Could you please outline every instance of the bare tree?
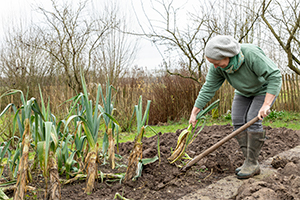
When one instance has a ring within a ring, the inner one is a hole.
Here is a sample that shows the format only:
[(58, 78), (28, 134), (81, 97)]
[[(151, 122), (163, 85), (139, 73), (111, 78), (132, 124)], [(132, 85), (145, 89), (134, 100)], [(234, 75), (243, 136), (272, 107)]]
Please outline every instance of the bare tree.
[(60, 69), (65, 76), (67, 85), (75, 91), (81, 91), (80, 69), (82, 69), (85, 74), (91, 66), (93, 53), (105, 38), (105, 35), (115, 22), (102, 20), (106, 18), (94, 19), (87, 19), (89, 15), (85, 15), (85, 9), (88, 1), (79, 2), (78, 7), (74, 8), (74, 4), (69, 3), (64, 1), (60, 6), (55, 0), (52, 0), (53, 11), (46, 10), (43, 8), (39, 7), (39, 10), (44, 14), (46, 26), (39, 26), (40, 30), (40, 34), (43, 38), (43, 42), (37, 47), (47, 52), (59, 63)]
[(11, 88), (19, 89), (26, 92), (28, 88), (29, 95), (32, 95), (33, 93), (38, 91), (37, 85), (47, 82), (46, 79), (50, 78), (53, 74), (54, 70), (52, 67), (45, 67), (49, 65), (49, 60), (46, 53), (38, 49), (34, 48), (34, 45), (27, 45), (23, 42), (25, 41), (29, 44), (38, 44), (41, 38), (38, 36), (33, 28), (31, 28), (26, 31), (18, 30), (13, 30), (6, 35), (4, 42), (1, 49), (0, 56), (0, 63), (2, 75), (6, 81), (2, 81), (2, 86), (6, 87), (6, 89)]
[[(144, 35), (151, 39), (156, 46), (162, 45), (166, 47), (167, 55), (161, 54), (164, 60), (164, 66), (167, 72), (172, 75), (177, 75), (186, 78), (192, 79), (200, 83), (201, 81), (202, 72), (201, 68), (205, 66), (204, 49), (207, 41), (215, 34), (225, 34), (234, 36), (237, 40), (246, 42), (250, 39), (246, 36), (252, 31), (257, 20), (259, 18), (258, 11), (262, 7), (251, 1), (242, 0), (237, 3), (234, 1), (227, 0), (221, 1), (208, 1), (204, 0), (200, 1), (198, 5), (194, 5), (194, 12), (190, 11), (180, 15), (177, 13), (184, 7), (185, 3), (175, 8), (174, 1), (168, 1), (156, 0), (152, 2), (152, 8), (160, 18), (158, 19), (152, 19), (145, 9), (144, 12), (149, 25), (149, 30), (146, 30), (145, 25), (140, 22)], [(179, 21), (179, 17), (185, 14), (190, 17), (184, 25)], [(188, 74), (185, 74), (173, 68), (178, 67), (187, 69)]]
[[(205, 31), (206, 30), (205, 23), (208, 21), (204, 11), (199, 13), (204, 13), (200, 21), (196, 20), (190, 25), (183, 26), (180, 22), (177, 14), (181, 11), (182, 7), (176, 7), (173, 5), (173, 1), (168, 2), (156, 0), (151, 3), (152, 10), (159, 16), (159, 19), (152, 19), (146, 11), (141, 0), (143, 11), (149, 25), (147, 30), (142, 22), (139, 21), (141, 27), (143, 31), (143, 35), (149, 38), (159, 50), (158, 46), (162, 46), (166, 47), (166, 51), (164, 53), (160, 52), (164, 61), (163, 65), (168, 73), (172, 75), (177, 75), (185, 78), (189, 78), (199, 82), (201, 77), (201, 67), (205, 61), (203, 53), (204, 46), (203, 44), (212, 34), (207, 35)], [(176, 70), (173, 69), (178, 65), (187, 70), (190, 74), (183, 74)], [(177, 56), (182, 55), (184, 56)]]
[(130, 20), (130, 13), (128, 13), (124, 4), (121, 9), (118, 1), (110, 1), (103, 5), (105, 11), (105, 15), (109, 18), (107, 21), (113, 21), (115, 26), (110, 29), (107, 33), (105, 38), (94, 53), (92, 63), (93, 67), (93, 71), (96, 75), (96, 79), (105, 80), (108, 76), (110, 83), (114, 85), (118, 80), (121, 77), (126, 74), (129, 68), (131, 68), (134, 60), (135, 59), (139, 41), (137, 38), (132, 37), (132, 35), (126, 34), (127, 30), (131, 27)]
[(299, 38), (300, 34), (299, 32), (300, 26), (300, 2), (296, 0), (287, 0), (283, 1), (269, 0), (270, 1), (264, 0), (263, 3), (264, 8), (262, 10), (261, 16), (267, 27), (271, 32), (276, 39), (279, 44), (287, 54), (288, 63), (288, 67), (297, 74), (300, 75), (300, 42)]

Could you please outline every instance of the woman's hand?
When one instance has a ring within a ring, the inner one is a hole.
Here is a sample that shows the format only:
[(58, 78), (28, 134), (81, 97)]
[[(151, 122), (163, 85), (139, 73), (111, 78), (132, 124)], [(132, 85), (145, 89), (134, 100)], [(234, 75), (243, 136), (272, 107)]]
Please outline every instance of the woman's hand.
[(270, 112), (270, 108), (275, 98), (275, 95), (268, 93), (266, 93), (265, 99), (263, 104), (258, 113), (258, 117), (261, 121), (264, 117), (268, 116), (269, 112)]
[(196, 107), (195, 106), (192, 110), (191, 115), (189, 120), (189, 124), (192, 124), (193, 127), (195, 127), (197, 122), (196, 118), (198, 113), (199, 113), (201, 109), (200, 109)]
[(258, 113), (258, 117), (261, 121), (264, 117), (268, 116), (270, 108), (270, 106), (268, 105), (263, 105), (259, 111)]

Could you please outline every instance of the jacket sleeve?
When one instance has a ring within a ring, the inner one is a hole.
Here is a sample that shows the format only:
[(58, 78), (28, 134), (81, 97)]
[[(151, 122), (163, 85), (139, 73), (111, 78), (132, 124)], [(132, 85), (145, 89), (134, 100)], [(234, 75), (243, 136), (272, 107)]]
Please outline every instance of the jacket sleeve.
[(218, 73), (217, 68), (216, 70), (212, 64), (206, 77), (206, 80), (200, 91), (196, 100), (194, 106), (201, 109), (214, 97), (216, 91), (220, 88), (223, 83), (225, 79), (220, 73)]

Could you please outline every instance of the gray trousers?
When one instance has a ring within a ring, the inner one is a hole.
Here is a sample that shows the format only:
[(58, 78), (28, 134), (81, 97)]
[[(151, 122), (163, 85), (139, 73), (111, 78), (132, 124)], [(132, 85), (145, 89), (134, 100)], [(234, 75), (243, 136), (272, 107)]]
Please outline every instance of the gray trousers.
[[(258, 115), (258, 113), (264, 102), (265, 96), (265, 95), (254, 96), (252, 97), (247, 97), (240, 95), (235, 94), (232, 105), (232, 109), (231, 113), (232, 121), (234, 129), (235, 130), (242, 126), (246, 123), (251, 120)], [(256, 122), (247, 129), (247, 131), (256, 132), (263, 132), (262, 120), (259, 120)], [(275, 98), (272, 104), (272, 106), (276, 99), (277, 98)]]

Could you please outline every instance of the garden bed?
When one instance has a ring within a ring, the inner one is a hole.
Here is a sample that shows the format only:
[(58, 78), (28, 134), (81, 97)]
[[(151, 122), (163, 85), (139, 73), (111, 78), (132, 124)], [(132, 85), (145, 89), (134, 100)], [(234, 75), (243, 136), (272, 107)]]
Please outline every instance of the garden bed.
[[(181, 161), (187, 162), (187, 160), (177, 161), (176, 164), (169, 164), (167, 159), (171, 154), (171, 149), (175, 148), (177, 140), (181, 130), (175, 131), (177, 132), (160, 134), (161, 164), (157, 161), (151, 164), (144, 166), (142, 176), (135, 181), (124, 184), (118, 181), (112, 182), (105, 180), (98, 179), (95, 184), (95, 191), (89, 195), (85, 194), (84, 191), (86, 184), (84, 180), (80, 181), (76, 181), (70, 184), (62, 185), (62, 195), (61, 199), (65, 200), (70, 199), (74, 200), (93, 199), (112, 200), (117, 192), (122, 196), (128, 199), (178, 199), (199, 189), (204, 188), (213, 183), (227, 176), (234, 174), (235, 168), (241, 165), (243, 161), (243, 156), (235, 139), (233, 139), (224, 144), (215, 151), (203, 159), (186, 172), (181, 172), (179, 166), (175, 166), (185, 164)], [(262, 185), (258, 185), (251, 180), (245, 181), (245, 184), (255, 184), (256, 190), (251, 191), (248, 187), (242, 186), (239, 190), (238, 198), (246, 194), (250, 196), (256, 192), (260, 188), (264, 187), (268, 192), (272, 191), (276, 192), (281, 191), (280, 195), (290, 197), (286, 199), (300, 198), (299, 189), (300, 181), (297, 186), (297, 180), (300, 180), (300, 173), (296, 170), (291, 174), (284, 171), (285, 164), (288, 163), (287, 167), (291, 165), (300, 169), (299, 159), (289, 160), (277, 170), (280, 175), (270, 177)], [(279, 128), (263, 127), (267, 132), (267, 139), (262, 149), (259, 159), (260, 162), (276, 155), (279, 153), (300, 145), (300, 131), (283, 128)], [(232, 126), (228, 125), (214, 125), (212, 126), (206, 126), (198, 136), (188, 148), (187, 152), (190, 157), (195, 157), (214, 144), (232, 132)], [(120, 167), (110, 170), (108, 165), (99, 165), (99, 170), (105, 173), (120, 173), (126, 171), (126, 167), (122, 167), (122, 163), (126, 164), (127, 159), (133, 146), (133, 142), (121, 143), (119, 148), (122, 159), (116, 161)], [(143, 158), (149, 158), (154, 157), (157, 153), (157, 135), (149, 138), (143, 138)], [(40, 180), (30, 184), (36, 187), (43, 187)], [(34, 195), (39, 199), (43, 199), (44, 192), (38, 192)], [(290, 186), (294, 184), (295, 190)]]

